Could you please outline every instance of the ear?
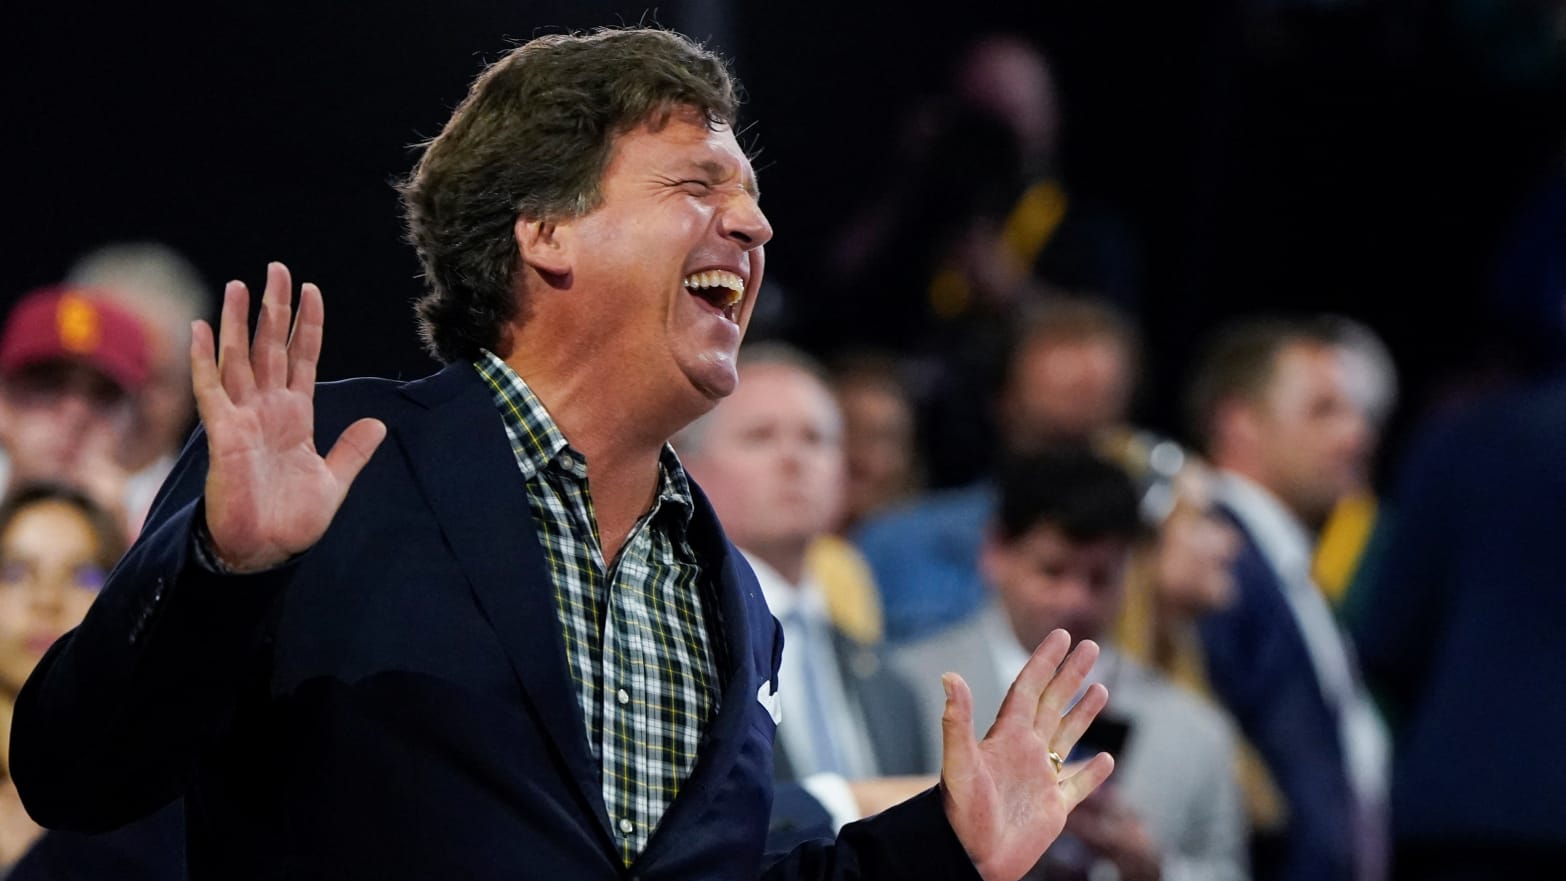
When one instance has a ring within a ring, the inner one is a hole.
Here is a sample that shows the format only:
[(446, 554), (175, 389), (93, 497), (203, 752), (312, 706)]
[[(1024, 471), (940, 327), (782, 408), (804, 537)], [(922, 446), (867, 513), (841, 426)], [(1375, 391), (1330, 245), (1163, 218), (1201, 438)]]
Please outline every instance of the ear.
[(1253, 449), (1259, 435), (1259, 430), (1257, 406), (1252, 402), (1235, 396), (1222, 402), (1214, 410), (1213, 431), (1213, 446), (1215, 450), (1226, 449)]
[(573, 265), (568, 230), (552, 220), (518, 217), (514, 225), (514, 236), (522, 263), (547, 276), (563, 277), (570, 274)]
[(986, 531), (980, 549), (978, 561), (980, 573), (983, 581), (993, 589), (1002, 577), (1006, 561), (1005, 550), (995, 528), (992, 524)]

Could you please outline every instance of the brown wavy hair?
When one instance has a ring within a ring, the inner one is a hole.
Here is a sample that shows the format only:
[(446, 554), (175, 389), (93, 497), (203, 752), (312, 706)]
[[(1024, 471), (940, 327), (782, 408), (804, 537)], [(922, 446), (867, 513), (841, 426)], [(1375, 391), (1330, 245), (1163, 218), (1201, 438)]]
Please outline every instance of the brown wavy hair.
[(516, 218), (567, 219), (591, 212), (601, 201), (600, 183), (617, 136), (645, 124), (659, 130), (676, 110), (694, 107), (714, 127), (735, 125), (740, 89), (723, 59), (682, 35), (655, 28), (637, 27), (543, 36), (516, 47), (482, 72), (440, 133), (428, 143), (411, 174), (399, 186), (407, 235), (423, 266), (427, 292), (416, 304), (421, 335), (430, 354), (446, 363), (476, 357), (480, 348), (496, 348), (502, 327), (526, 308), (516, 282), (519, 255), (513, 231)]

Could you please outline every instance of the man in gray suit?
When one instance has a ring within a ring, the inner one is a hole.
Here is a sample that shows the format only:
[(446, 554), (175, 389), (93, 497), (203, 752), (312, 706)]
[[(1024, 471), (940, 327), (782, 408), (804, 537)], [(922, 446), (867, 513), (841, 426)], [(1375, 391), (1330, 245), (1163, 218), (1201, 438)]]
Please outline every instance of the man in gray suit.
[(739, 360), (740, 385), (726, 400), (676, 438), (676, 448), (687, 468), (706, 491), (724, 527), (755, 570), (769, 607), (781, 624), (785, 638), (780, 678), (791, 686), (779, 689), (781, 717), (774, 757), (779, 782), (799, 782), (841, 824), (877, 810), (934, 782), (923, 776), (902, 786), (885, 778), (933, 771), (939, 752), (927, 753), (927, 740), (909, 734), (921, 718), (911, 687), (882, 662), (876, 647), (856, 642), (831, 622), (822, 585), (806, 565), (807, 549), (837, 521), (845, 487), (841, 413), (819, 367), (804, 354), (777, 343), (744, 348)]
[[(983, 578), (994, 588), (995, 599), (977, 614), (942, 632), (897, 650), (893, 664), (915, 683), (933, 683), (943, 670), (960, 672), (973, 688), (975, 725), (987, 725), (1000, 706), (1008, 681), (1052, 627), (1066, 627), (1077, 638), (1106, 639), (1120, 608), (1127, 560), (1140, 528), (1136, 492), (1123, 470), (1086, 450), (1068, 449), (1036, 454), (1009, 464), (999, 485), (1001, 497), (979, 560)], [(1078, 749), (1109, 749), (1118, 761), (1115, 780), (1082, 806), (1030, 877), (1100, 878), (1109, 864), (1123, 881), (1194, 879), (1225, 881), (1247, 877), (1245, 824), (1234, 774), (1234, 746), (1228, 723), (1219, 712), (1105, 644), (1095, 676), (1110, 688), (1110, 702)], [(942, 714), (941, 693), (934, 688), (919, 690), (925, 729)]]

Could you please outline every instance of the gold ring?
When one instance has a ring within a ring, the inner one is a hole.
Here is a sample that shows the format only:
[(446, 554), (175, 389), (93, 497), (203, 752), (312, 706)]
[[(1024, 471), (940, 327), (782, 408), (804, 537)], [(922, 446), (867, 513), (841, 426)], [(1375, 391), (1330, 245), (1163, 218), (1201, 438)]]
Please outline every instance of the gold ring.
[(1048, 757), (1057, 775), (1061, 772), (1064, 764), (1064, 759), (1054, 750), (1048, 751)]

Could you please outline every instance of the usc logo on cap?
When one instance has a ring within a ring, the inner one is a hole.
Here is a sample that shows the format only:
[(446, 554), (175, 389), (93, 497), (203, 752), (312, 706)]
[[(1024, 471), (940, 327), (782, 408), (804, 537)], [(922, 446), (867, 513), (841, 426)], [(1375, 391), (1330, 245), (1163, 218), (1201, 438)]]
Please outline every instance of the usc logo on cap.
[(56, 312), (56, 328), (62, 347), (74, 353), (89, 354), (97, 349), (101, 340), (101, 324), (98, 311), (94, 305), (78, 295), (68, 294), (61, 297)]

